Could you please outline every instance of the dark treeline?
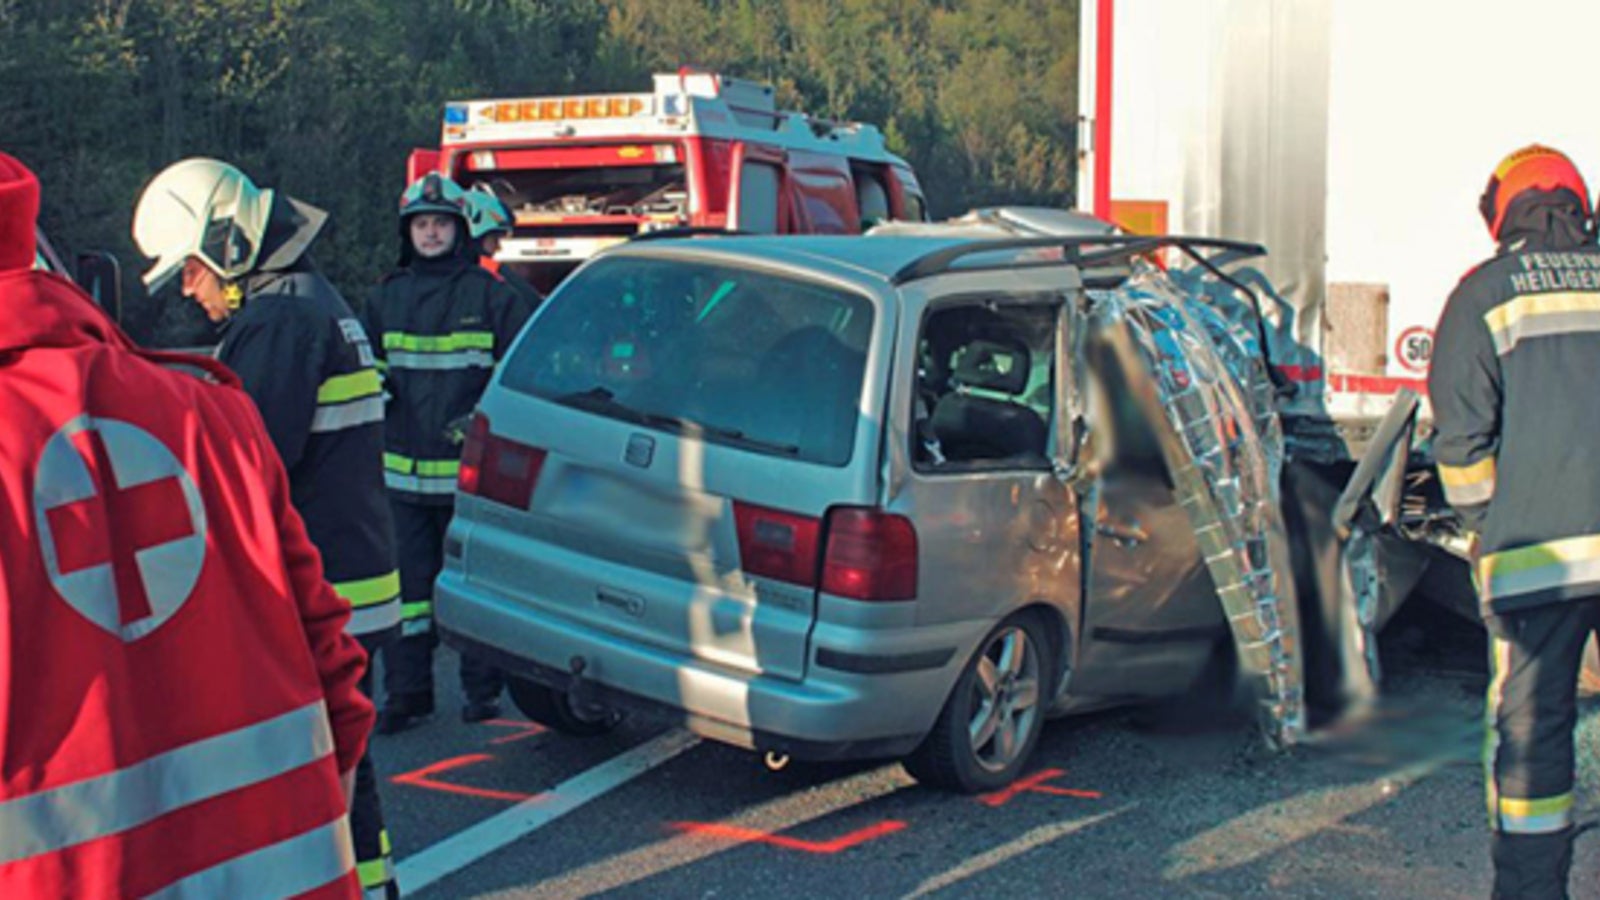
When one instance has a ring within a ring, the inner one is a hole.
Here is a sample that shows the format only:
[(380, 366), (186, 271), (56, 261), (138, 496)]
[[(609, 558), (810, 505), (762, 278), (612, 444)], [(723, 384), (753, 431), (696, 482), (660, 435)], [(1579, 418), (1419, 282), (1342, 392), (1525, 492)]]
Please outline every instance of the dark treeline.
[(935, 215), (955, 214), (976, 203), (1069, 203), (1074, 169), (1077, 0), (0, 0), (0, 146), (36, 168), (44, 186), (44, 226), (65, 249), (110, 249), (124, 262), (129, 303), (126, 320), (135, 337), (155, 344), (188, 341), (205, 328), (189, 303), (150, 303), (138, 288), (136, 275), (145, 265), (128, 235), (132, 206), (142, 185), (164, 165), (188, 155), (209, 155), (235, 162), (257, 180), (329, 209), (333, 223), (314, 255), (353, 302), (394, 262), (397, 236), (394, 214), (409, 149), (437, 144), (442, 105), (449, 99), (592, 91), (647, 91), (650, 73), (689, 65), (775, 83), (783, 105), (827, 117), (876, 122), (919, 172)]

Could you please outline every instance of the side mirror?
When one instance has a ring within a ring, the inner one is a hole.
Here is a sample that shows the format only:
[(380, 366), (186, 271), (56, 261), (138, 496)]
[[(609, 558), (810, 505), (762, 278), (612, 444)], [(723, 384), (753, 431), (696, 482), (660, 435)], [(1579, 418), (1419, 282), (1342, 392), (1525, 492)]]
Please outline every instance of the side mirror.
[(79, 253), (76, 262), (76, 280), (80, 287), (94, 299), (114, 320), (120, 324), (122, 311), (121, 292), (121, 275), (120, 264), (114, 255), (106, 252)]

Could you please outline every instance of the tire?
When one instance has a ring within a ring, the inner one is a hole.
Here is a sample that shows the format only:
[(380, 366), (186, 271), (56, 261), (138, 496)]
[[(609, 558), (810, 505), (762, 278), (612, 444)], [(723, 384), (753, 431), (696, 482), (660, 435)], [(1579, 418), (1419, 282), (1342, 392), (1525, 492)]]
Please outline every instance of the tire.
[(923, 784), (963, 793), (995, 791), (1015, 781), (1031, 755), (1041, 733), (1056, 666), (1055, 655), (1040, 623), (1034, 616), (1016, 615), (1004, 621), (986, 636), (962, 672), (931, 731), (902, 764), (913, 777)]
[(508, 692), (518, 709), (531, 720), (562, 734), (581, 737), (599, 736), (611, 732), (619, 719), (614, 713), (607, 712), (597, 717), (580, 715), (574, 708), (568, 694), (545, 685), (520, 678), (507, 677)]

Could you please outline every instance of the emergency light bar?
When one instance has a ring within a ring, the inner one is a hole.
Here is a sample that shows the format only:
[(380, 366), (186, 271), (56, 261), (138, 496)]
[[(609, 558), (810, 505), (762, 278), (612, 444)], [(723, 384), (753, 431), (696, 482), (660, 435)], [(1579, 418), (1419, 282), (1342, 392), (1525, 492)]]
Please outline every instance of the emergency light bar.
[(626, 94), (495, 101), (483, 101), (447, 104), (445, 112), (445, 125), (452, 125), (583, 120), (651, 116), (655, 114), (655, 97), (648, 94)]

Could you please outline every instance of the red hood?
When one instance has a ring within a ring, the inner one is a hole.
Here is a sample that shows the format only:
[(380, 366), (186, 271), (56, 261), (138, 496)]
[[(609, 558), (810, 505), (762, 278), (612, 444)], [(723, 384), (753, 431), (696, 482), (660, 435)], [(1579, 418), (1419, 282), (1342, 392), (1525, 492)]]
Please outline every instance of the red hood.
[(34, 175), (20, 161), (0, 151), (0, 352), (40, 347), (67, 347), (98, 343), (136, 352), (158, 362), (174, 362), (205, 370), (216, 380), (230, 385), (238, 383), (230, 371), (216, 361), (185, 355), (141, 350), (121, 330), (78, 286), (62, 277), (33, 270), (36, 247), (35, 231), (39, 204), (39, 185)]
[(0, 271), (32, 268), (36, 246), (35, 229), (39, 207), (39, 186), (34, 174), (15, 158), (0, 151)]
[(0, 151), (0, 352), (30, 346), (63, 346), (88, 342), (111, 343), (126, 347), (132, 345), (99, 309), (71, 283), (33, 271), (36, 248), (35, 230), (39, 206), (39, 186), (34, 174), (15, 158)]
[(127, 349), (135, 346), (98, 306), (74, 284), (57, 275), (29, 270), (0, 270), (0, 351), (37, 347), (62, 347), (91, 343), (107, 344)]
[(159, 364), (202, 370), (215, 382), (238, 387), (237, 377), (226, 366), (210, 358), (184, 353), (148, 350), (138, 347), (75, 283), (44, 271), (0, 271), (0, 356), (10, 351), (41, 348), (62, 348), (98, 344), (130, 352)]

